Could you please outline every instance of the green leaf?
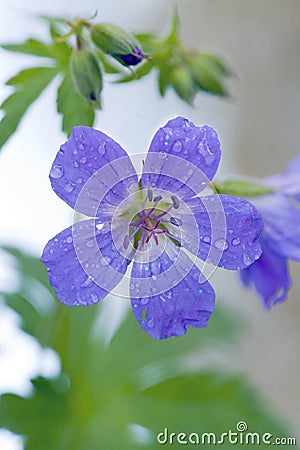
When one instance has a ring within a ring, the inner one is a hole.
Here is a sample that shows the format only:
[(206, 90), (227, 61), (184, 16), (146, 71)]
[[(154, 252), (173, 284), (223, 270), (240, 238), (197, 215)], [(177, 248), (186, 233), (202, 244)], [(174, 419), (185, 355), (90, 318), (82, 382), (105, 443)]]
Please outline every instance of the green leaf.
[(99, 48), (95, 48), (95, 53), (100, 61), (101, 61), (101, 63), (105, 72), (109, 74), (118, 74), (120, 73), (120, 69), (115, 66), (117, 65), (115, 65), (109, 61), (109, 59)]
[(171, 84), (170, 79), (170, 74), (171, 68), (167, 65), (160, 64), (158, 68), (159, 69), (158, 80), (158, 86), (160, 95), (163, 97), (165, 96), (168, 86)]
[(70, 73), (67, 72), (58, 90), (57, 97), (57, 111), (63, 116), (62, 125), (62, 130), (69, 136), (71, 133), (74, 126), (80, 125), (93, 126), (95, 115), (93, 108), (89, 104), (77, 91), (75, 87)]
[(41, 93), (58, 73), (58, 67), (37, 67), (24, 70), (20, 72), (14, 77), (8, 80), (6, 84), (14, 87), (14, 92), (4, 101), (0, 107), (5, 113), (5, 114), (0, 123), (0, 148), (2, 147), (17, 128), (24, 114), (33, 102)]
[(4, 44), (0, 47), (8, 51), (26, 54), (48, 58), (53, 59), (57, 61), (63, 66), (67, 65), (72, 51), (70, 46), (65, 43), (54, 43), (50, 45), (44, 43), (35, 39), (30, 39), (21, 44)]
[(116, 83), (124, 83), (140, 79), (150, 73), (154, 66), (151, 60), (145, 62), (132, 73), (129, 74), (124, 76), (116, 81)]
[[(286, 430), (270, 412), (268, 408), (264, 405), (256, 392), (241, 378), (212, 371), (177, 377), (166, 380), (142, 392), (140, 397), (136, 399), (135, 410), (136, 414), (134, 420), (143, 425), (153, 430), (155, 435), (167, 428), (169, 436), (171, 432), (199, 433), (214, 432), (219, 440), (222, 433), (230, 430), (237, 432), (236, 426), (239, 421), (247, 422), (249, 432), (256, 432), (262, 435), (267, 432), (271, 433), (274, 437), (280, 437), (286, 435)], [(226, 439), (221, 448), (230, 450), (233, 446)]]
[(223, 194), (227, 194), (242, 197), (254, 197), (259, 196), (266, 195), (273, 192), (273, 189), (260, 183), (259, 180), (254, 181), (239, 179), (241, 180), (227, 180), (219, 184), (213, 183), (212, 186), (216, 191), (218, 193)]
[(166, 40), (166, 42), (167, 42), (173, 45), (177, 45), (178, 43), (179, 37), (179, 33), (180, 21), (178, 12), (178, 8), (177, 5), (174, 9), (172, 20), (171, 32), (170, 33)]

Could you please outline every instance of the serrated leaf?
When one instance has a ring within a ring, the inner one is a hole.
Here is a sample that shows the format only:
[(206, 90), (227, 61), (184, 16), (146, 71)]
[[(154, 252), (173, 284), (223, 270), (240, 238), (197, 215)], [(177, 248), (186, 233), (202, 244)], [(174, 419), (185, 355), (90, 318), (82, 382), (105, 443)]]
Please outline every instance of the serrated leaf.
[(58, 17), (53, 17), (42, 15), (39, 16), (39, 18), (46, 21), (49, 25), (49, 29), (51, 38), (54, 39), (61, 36), (67, 24), (66, 19)]
[(2, 48), (8, 51), (26, 54), (48, 58), (54, 59), (58, 62), (63, 66), (67, 65), (72, 51), (70, 46), (65, 43), (54, 43), (49, 45), (35, 39), (30, 39), (21, 44), (4, 44), (0, 46)]
[(72, 79), (71, 75), (68, 71), (65, 75), (57, 93), (57, 111), (63, 116), (62, 125), (62, 129), (69, 137), (74, 126), (80, 125), (93, 126), (95, 115), (94, 111), (87, 101), (82, 96), (78, 94)]
[(4, 101), (0, 107), (5, 113), (5, 114), (0, 123), (0, 148), (2, 147), (17, 128), (24, 114), (35, 99), (39, 97), (41, 93), (58, 73), (58, 67), (34, 67), (36, 68), (25, 69), (9, 80), (6, 84), (14, 87), (14, 92)]

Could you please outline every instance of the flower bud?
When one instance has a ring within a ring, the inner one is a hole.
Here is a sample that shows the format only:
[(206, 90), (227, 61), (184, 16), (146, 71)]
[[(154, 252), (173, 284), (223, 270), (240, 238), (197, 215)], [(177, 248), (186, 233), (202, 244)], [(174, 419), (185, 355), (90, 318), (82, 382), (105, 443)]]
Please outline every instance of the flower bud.
[(226, 96), (227, 94), (226, 89), (222, 83), (223, 75), (216, 67), (216, 62), (211, 60), (204, 56), (202, 57), (202, 53), (198, 53), (189, 58), (188, 62), (194, 78), (197, 83), (201, 89), (217, 95)]
[(109, 23), (101, 23), (93, 26), (91, 30), (91, 38), (95, 45), (101, 49), (104, 52), (110, 55), (116, 59), (122, 64), (126, 66), (135, 65), (139, 63), (143, 58), (143, 54), (139, 43), (133, 35), (127, 33), (116, 25)]
[(97, 108), (101, 108), (100, 95), (102, 88), (102, 74), (97, 59), (93, 53), (84, 49), (78, 49), (72, 53), (70, 60), (70, 67), (73, 81), (78, 92), (81, 95), (92, 105)]
[(195, 82), (189, 68), (182, 65), (177, 65), (172, 67), (169, 75), (169, 79), (172, 84), (174, 89), (179, 96), (188, 103), (192, 104), (194, 98), (196, 93), (196, 89)]

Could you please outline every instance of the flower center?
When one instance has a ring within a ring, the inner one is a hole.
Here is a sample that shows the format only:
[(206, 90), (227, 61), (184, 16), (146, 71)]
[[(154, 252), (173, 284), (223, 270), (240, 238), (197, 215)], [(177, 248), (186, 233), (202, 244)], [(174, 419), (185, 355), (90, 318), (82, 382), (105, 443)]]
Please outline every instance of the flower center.
[[(153, 198), (153, 191), (149, 189), (141, 207), (141, 211), (136, 214), (130, 224), (129, 223), (130, 230), (129, 234), (125, 236), (123, 245), (125, 249), (128, 248), (130, 241), (136, 250), (140, 250), (146, 246), (151, 240), (157, 245), (159, 245), (158, 236), (163, 234), (174, 242), (177, 246), (181, 245), (177, 238), (172, 235), (169, 230), (168, 225), (174, 225), (178, 227), (183, 224), (182, 223), (181, 219), (170, 216), (170, 210), (179, 208), (179, 199), (174, 195), (171, 196), (171, 202), (164, 201), (162, 207), (162, 202), (163, 198), (161, 194)], [(150, 206), (146, 204), (150, 202)]]

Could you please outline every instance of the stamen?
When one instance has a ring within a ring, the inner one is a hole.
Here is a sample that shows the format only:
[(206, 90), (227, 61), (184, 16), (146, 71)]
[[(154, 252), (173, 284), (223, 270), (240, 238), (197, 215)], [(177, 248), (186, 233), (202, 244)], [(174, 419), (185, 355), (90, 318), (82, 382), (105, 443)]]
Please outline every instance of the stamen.
[(137, 249), (138, 252), (141, 248), (143, 244), (145, 235), (145, 231), (143, 229), (142, 233)]
[(178, 209), (179, 207), (179, 202), (178, 198), (174, 195), (172, 195), (171, 198), (174, 209)]
[(154, 197), (154, 201), (156, 204), (161, 200), (162, 200), (163, 197), (161, 195), (157, 195), (159, 196)]
[(150, 202), (153, 200), (153, 190), (149, 188), (148, 191), (148, 198)]
[(181, 219), (173, 217), (170, 218), (170, 223), (174, 225), (179, 227), (180, 226), (184, 223), (183, 222)]

